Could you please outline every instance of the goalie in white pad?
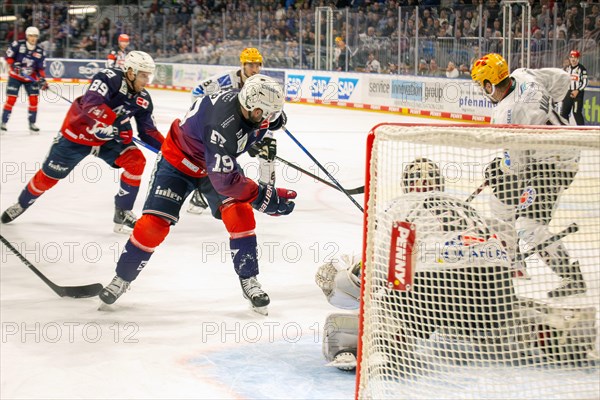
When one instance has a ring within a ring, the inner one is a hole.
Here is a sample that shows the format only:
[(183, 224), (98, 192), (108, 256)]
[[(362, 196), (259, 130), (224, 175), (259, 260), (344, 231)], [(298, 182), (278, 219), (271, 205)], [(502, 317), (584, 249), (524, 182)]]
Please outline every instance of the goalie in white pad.
[[(323, 291), (329, 303), (341, 309), (353, 310), (358, 309), (360, 296), (360, 278), (361, 264), (359, 256), (342, 255), (339, 259), (333, 260), (319, 267), (315, 279), (317, 284)], [(323, 346), (323, 352), (325, 359), (329, 362), (328, 366), (333, 366), (343, 370), (353, 370), (356, 366), (356, 355), (358, 339), (358, 315), (336, 313), (328, 316), (324, 327)]]
[[(414, 260), (411, 285), (403, 290), (382, 289), (369, 295), (387, 305), (385, 315), (379, 315), (377, 323), (385, 333), (381, 337), (381, 352), (375, 356), (381, 361), (382, 367), (398, 372), (416, 366), (416, 357), (412, 354), (413, 344), (437, 332), (474, 343), (484, 357), (508, 361), (525, 355), (534, 356), (542, 355), (562, 362), (588, 360), (596, 357), (595, 345), (596, 339), (595, 308), (552, 307), (516, 298), (512, 280), (513, 265), (511, 257), (501, 238), (493, 229), (506, 225), (484, 219), (467, 203), (442, 192), (445, 184), (438, 165), (426, 159), (418, 159), (405, 166), (402, 185), (406, 194), (391, 203), (378, 223), (377, 235), (388, 235), (395, 223), (403, 221), (411, 225), (416, 233)], [(341, 308), (358, 308), (357, 260), (342, 256), (343, 263), (328, 263), (319, 268), (316, 281), (332, 304)], [(332, 314), (327, 321), (323, 345), (324, 355), (331, 365), (347, 369), (353, 366), (350, 355), (355, 354), (356, 346), (350, 331), (353, 315)], [(388, 275), (387, 271), (374, 271), (374, 276), (383, 277)]]

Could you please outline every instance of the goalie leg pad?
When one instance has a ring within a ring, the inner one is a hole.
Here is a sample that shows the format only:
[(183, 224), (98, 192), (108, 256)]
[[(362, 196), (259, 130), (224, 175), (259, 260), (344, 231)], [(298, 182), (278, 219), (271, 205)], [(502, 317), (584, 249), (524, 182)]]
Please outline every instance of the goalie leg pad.
[[(329, 362), (331, 366), (337, 366), (335, 360), (337, 356), (345, 353), (356, 354), (358, 342), (358, 315), (354, 314), (335, 313), (329, 315), (325, 322), (323, 337), (323, 345), (322, 349), (325, 359)], [(350, 370), (356, 367), (356, 358), (353, 362), (344, 355), (337, 361), (343, 361), (343, 365), (339, 365), (340, 369)]]
[(339, 308), (346, 309), (357, 309), (359, 304), (360, 290), (360, 279), (358, 275), (360, 272), (360, 258), (350, 255), (343, 255), (338, 259), (334, 260), (319, 267), (315, 277), (316, 283), (323, 291), (329, 303)]
[(523, 320), (528, 320), (534, 324), (535, 330), (534, 342), (536, 348), (540, 350), (546, 358), (559, 362), (597, 361), (596, 359), (598, 350), (596, 346), (598, 331), (596, 324), (596, 315), (597, 311), (595, 307), (585, 307), (577, 308), (546, 304), (538, 302), (532, 301), (522, 302), (517, 309)]

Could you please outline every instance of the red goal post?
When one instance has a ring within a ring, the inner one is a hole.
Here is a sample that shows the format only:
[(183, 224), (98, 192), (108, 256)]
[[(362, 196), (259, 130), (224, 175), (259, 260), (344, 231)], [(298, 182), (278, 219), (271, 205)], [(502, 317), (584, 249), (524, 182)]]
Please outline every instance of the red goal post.
[[(372, 128), (367, 139), (362, 285), (355, 398), (600, 398), (600, 380), (598, 376), (600, 256), (600, 130), (596, 127), (572, 127), (476, 125), (440, 125), (383, 123)], [(406, 166), (419, 157), (438, 164), (444, 187), (443, 193), (406, 191), (402, 181)], [(496, 159), (510, 184), (485, 186), (485, 170)], [(558, 297), (548, 297), (575, 276), (578, 268), (586, 285), (584, 292), (564, 292)], [(457, 230), (461, 215), (478, 234)], [(530, 236), (519, 239), (516, 232)]]

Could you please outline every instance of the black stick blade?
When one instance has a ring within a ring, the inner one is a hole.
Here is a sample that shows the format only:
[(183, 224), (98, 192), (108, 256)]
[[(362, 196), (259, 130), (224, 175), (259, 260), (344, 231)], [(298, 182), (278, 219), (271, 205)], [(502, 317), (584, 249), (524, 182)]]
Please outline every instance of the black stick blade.
[(81, 286), (63, 286), (65, 287), (58, 286), (56, 292), (61, 297), (82, 298), (86, 298), (98, 296), (102, 289), (103, 289), (103, 285), (99, 283), (94, 283), (96, 284), (92, 284)]

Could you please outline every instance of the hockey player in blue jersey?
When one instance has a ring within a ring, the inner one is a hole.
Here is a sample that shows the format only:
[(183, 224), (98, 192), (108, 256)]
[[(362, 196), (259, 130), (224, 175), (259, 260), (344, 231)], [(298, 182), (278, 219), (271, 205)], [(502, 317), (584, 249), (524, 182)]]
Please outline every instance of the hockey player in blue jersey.
[(284, 95), (283, 87), (270, 77), (258, 74), (247, 79), (244, 88), (218, 92), (195, 102), (184, 117), (173, 122), (164, 143), (152, 177), (142, 216), (139, 220), (116, 265), (116, 275), (100, 294), (101, 301), (111, 305), (124, 293), (146, 265), (155, 250), (167, 236), (171, 226), (179, 221), (181, 208), (186, 198), (200, 185), (202, 178), (208, 177), (203, 188), (214, 216), (222, 220), (230, 236), (230, 246), (235, 271), (239, 277), (244, 297), (248, 299), (257, 312), (265, 314), (270, 299), (262, 289), (256, 277), (259, 271), (253, 208), (261, 212), (275, 216), (290, 214), (294, 210), (296, 193), (291, 190), (276, 188), (272, 184), (257, 183), (243, 175), (243, 171), (236, 159), (254, 144), (262, 140), (267, 131), (280, 129), (286, 121), (283, 113)]
[(27, 92), (29, 103), (28, 113), (29, 129), (31, 134), (38, 134), (40, 130), (35, 123), (37, 118), (37, 112), (39, 93), (40, 88), (44, 90), (48, 88), (45, 78), (45, 55), (43, 49), (37, 45), (40, 34), (38, 28), (31, 26), (26, 29), (26, 40), (13, 41), (6, 51), (6, 61), (9, 67), (9, 74), (6, 92), (7, 98), (3, 108), (2, 116), (0, 124), (0, 133), (7, 132), (7, 125), (13, 108), (17, 100), (18, 94), (21, 86), (23, 86)]
[[(192, 99), (194, 101), (205, 96), (213, 94), (221, 90), (226, 90), (234, 88), (241, 89), (246, 79), (261, 72), (263, 62), (263, 58), (260, 52), (255, 48), (245, 48), (240, 54), (240, 60), (241, 68), (236, 70), (232, 70), (224, 74), (216, 75), (202, 81), (192, 90)], [(267, 136), (261, 146), (265, 148), (260, 159), (262, 177), (266, 176), (271, 177), (274, 173), (274, 168), (273, 161), (276, 149), (276, 143), (271, 134)], [(201, 214), (208, 206), (207, 200), (203, 194), (201, 185), (199, 189), (195, 191), (190, 200), (189, 207), (187, 211), (194, 214)], [(272, 181), (261, 179), (261, 181), (273, 184), (274, 180)], [(256, 154), (251, 151), (250, 154), (254, 157)], [(271, 155), (270, 159), (266, 156)]]
[(49, 153), (41, 168), (34, 176), (20, 194), (17, 203), (7, 209), (0, 218), (2, 223), (9, 223), (26, 211), (41, 195), (67, 176), (87, 155), (95, 155), (114, 168), (122, 168), (119, 191), (115, 197), (114, 231), (120, 233), (130, 233), (136, 221), (136, 217), (131, 211), (138, 193), (145, 162), (143, 154), (132, 141), (133, 133), (130, 119), (135, 119), (139, 136), (145, 142), (156, 148), (160, 148), (164, 138), (156, 127), (152, 116), (153, 106), (150, 94), (144, 89), (151, 79), (155, 66), (153, 59), (146, 53), (138, 51), (128, 53), (123, 69), (118, 68), (102, 70), (93, 76), (88, 91), (73, 102), (65, 118), (59, 133), (52, 145)]

